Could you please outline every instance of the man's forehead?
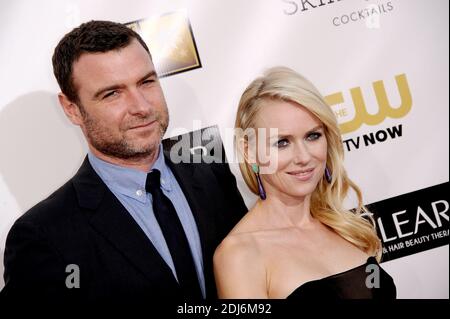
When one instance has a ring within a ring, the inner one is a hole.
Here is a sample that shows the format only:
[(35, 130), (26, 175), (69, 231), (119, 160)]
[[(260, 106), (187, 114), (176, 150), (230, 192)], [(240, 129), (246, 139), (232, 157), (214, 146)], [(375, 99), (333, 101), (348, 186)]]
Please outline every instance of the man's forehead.
[(154, 66), (147, 51), (138, 43), (138, 45), (132, 44), (118, 50), (113, 50), (105, 52), (89, 52), (82, 54), (78, 60), (74, 63), (72, 72), (74, 84), (78, 86), (83, 82), (102, 85), (119, 81), (131, 81), (138, 79), (155, 70)]

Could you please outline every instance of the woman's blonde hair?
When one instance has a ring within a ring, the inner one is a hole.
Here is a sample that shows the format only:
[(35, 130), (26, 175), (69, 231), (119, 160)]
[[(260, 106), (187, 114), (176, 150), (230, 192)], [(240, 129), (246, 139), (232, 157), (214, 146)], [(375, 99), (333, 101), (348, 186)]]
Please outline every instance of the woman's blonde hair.
[[(297, 103), (316, 116), (323, 124), (328, 146), (326, 164), (332, 175), (331, 183), (326, 182), (325, 177), (321, 179), (311, 197), (311, 215), (332, 229), (341, 236), (368, 254), (377, 256), (378, 261), (381, 257), (381, 243), (376, 233), (375, 224), (369, 213), (363, 204), (361, 191), (349, 178), (343, 165), (344, 153), (339, 127), (333, 111), (313, 84), (299, 74), (286, 67), (275, 67), (266, 71), (263, 76), (256, 79), (245, 90), (240, 100), (235, 124), (236, 132), (235, 146), (240, 159), (239, 163), (241, 172), (246, 183), (253, 193), (258, 194), (258, 187), (257, 180), (250, 163), (245, 160), (246, 156), (242, 141), (246, 137), (241, 133), (250, 128), (255, 128), (254, 119), (261, 108), (264, 100), (279, 100)], [(350, 211), (344, 208), (343, 203), (350, 187), (357, 195), (358, 205), (354, 211)]]

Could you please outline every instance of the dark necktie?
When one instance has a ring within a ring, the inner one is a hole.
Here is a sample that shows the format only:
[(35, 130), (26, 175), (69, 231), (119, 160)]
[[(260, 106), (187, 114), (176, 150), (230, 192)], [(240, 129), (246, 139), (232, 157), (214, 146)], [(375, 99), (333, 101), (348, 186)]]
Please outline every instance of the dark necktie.
[(177, 213), (172, 203), (169, 198), (165, 196), (160, 187), (160, 174), (159, 170), (154, 169), (147, 175), (146, 184), (146, 191), (152, 194), (153, 200), (153, 211), (161, 229), (173, 260), (179, 284), (183, 291), (185, 298), (190, 299), (201, 299), (202, 295), (198, 279), (194, 262), (188, 241)]

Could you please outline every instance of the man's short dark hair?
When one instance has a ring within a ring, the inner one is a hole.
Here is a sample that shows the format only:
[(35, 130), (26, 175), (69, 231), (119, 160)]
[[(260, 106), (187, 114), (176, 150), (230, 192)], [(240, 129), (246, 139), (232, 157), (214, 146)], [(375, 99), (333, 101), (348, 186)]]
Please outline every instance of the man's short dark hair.
[(82, 24), (64, 36), (55, 48), (52, 60), (54, 74), (62, 92), (72, 101), (78, 103), (79, 99), (72, 75), (73, 65), (80, 57), (83, 53), (106, 52), (126, 47), (133, 39), (137, 39), (149, 54), (151, 59), (150, 52), (146, 44), (140, 36), (140, 35), (130, 28), (122, 24), (109, 21), (91, 21)]

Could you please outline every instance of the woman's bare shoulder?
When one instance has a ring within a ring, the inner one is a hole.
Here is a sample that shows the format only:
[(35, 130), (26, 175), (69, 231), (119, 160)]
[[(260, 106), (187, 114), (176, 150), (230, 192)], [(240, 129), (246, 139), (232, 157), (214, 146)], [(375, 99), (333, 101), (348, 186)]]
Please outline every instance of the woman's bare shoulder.
[(227, 235), (217, 248), (214, 254), (214, 271), (219, 298), (267, 298), (266, 281), (266, 270), (260, 247), (259, 241), (253, 232), (241, 232), (237, 231)]
[(252, 255), (254, 258), (258, 251), (258, 242), (255, 236), (252, 232), (232, 232), (227, 235), (222, 241), (216, 249), (215, 255), (215, 259), (220, 258), (236, 258), (241, 259)]

